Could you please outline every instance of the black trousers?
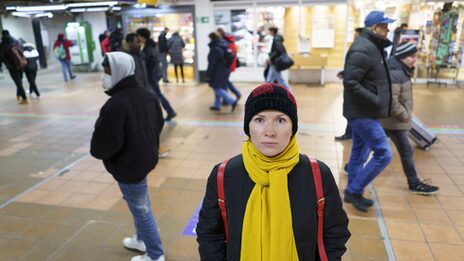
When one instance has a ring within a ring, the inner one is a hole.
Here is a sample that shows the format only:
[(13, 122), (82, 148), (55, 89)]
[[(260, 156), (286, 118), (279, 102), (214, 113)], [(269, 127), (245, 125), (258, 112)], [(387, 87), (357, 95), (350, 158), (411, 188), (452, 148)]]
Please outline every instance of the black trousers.
[(23, 71), (14, 69), (8, 69), (11, 77), (13, 80), (16, 86), (17, 90), (16, 95), (24, 100), (27, 100), (26, 94), (23, 87), (22, 81), (23, 75)]
[(26, 77), (29, 83), (29, 93), (31, 94), (34, 92), (39, 98), (40, 94), (37, 87), (36, 83), (37, 69), (35, 70), (30, 70), (26, 69), (25, 72)]
[(183, 64), (174, 64), (175, 73), (176, 81), (177, 83), (178, 81), (178, 70), (177, 72), (178, 67), (180, 67), (181, 77), (182, 77), (182, 81), (185, 82), (184, 77)]

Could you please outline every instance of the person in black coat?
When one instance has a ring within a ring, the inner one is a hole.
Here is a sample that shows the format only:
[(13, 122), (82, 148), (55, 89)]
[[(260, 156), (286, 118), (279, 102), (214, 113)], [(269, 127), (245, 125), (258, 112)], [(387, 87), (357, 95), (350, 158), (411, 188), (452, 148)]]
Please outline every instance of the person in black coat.
[(160, 106), (154, 95), (139, 86), (134, 76), (135, 64), (131, 56), (122, 52), (111, 52), (106, 55), (102, 64), (105, 72), (102, 77), (102, 84), (105, 91), (110, 97), (102, 107), (92, 135), (90, 152), (92, 156), (103, 161), (105, 168), (116, 180), (133, 216), (136, 229), (136, 235), (124, 238), (123, 245), (127, 248), (145, 252), (145, 255), (133, 257), (132, 261), (152, 260), (159, 261), (165, 261), (161, 241), (152, 211), (147, 188), (147, 174), (154, 169), (158, 162), (159, 137), (164, 123)]
[(169, 121), (177, 115), (167, 99), (162, 93), (160, 89), (159, 82), (162, 76), (161, 68), (160, 63), (160, 54), (158, 50), (157, 45), (150, 37), (150, 31), (146, 28), (138, 28), (137, 33), (141, 42), (144, 46), (143, 50), (142, 50), (145, 56), (148, 78), (148, 80), (154, 91), (160, 100), (163, 107), (167, 113), (166, 121)]
[[(372, 11), (365, 19), (365, 27), (359, 37), (355, 39), (346, 56), (343, 78), (344, 92), (343, 115), (347, 119), (352, 131), (352, 148), (348, 168), (348, 184), (345, 192), (345, 202), (350, 203), (359, 211), (366, 212), (373, 205), (372, 201), (363, 197), (365, 187), (388, 166), (392, 158), (392, 151), (379, 119), (388, 118), (391, 107), (391, 81), (385, 58), (384, 48), (392, 44), (387, 38), (388, 31), (388, 24), (396, 21), (386, 17), (384, 12)], [(374, 152), (372, 159), (366, 163), (370, 151)]]
[(210, 107), (210, 110), (215, 111), (221, 111), (221, 99), (223, 99), (226, 103), (232, 107), (231, 111), (233, 112), (237, 105), (237, 99), (232, 98), (227, 92), (227, 84), (229, 80), (230, 71), (229, 67), (224, 64), (224, 55), (226, 51), (228, 43), (222, 39), (217, 33), (213, 32), (209, 34), (210, 41), (209, 45), (210, 49), (208, 56), (208, 66), (206, 74), (206, 78), (209, 83), (210, 87), (212, 87), (214, 91), (215, 95), (214, 105)]
[(39, 53), (31, 43), (26, 43), (24, 40), (20, 39), (22, 43), (23, 47), (23, 53), (27, 60), (27, 65), (25, 69), (24, 70), (26, 77), (29, 83), (29, 95), (32, 97), (33, 92), (36, 95), (37, 99), (40, 99), (40, 93), (37, 87), (36, 83), (36, 79), (38, 68), (37, 62), (39, 58)]
[(168, 41), (166, 36), (169, 31), (169, 30), (166, 26), (163, 31), (160, 34), (158, 38), (159, 51), (161, 56), (162, 68), (162, 73), (163, 81), (164, 83), (168, 83), (170, 82), (167, 76), (167, 70), (168, 66), (167, 59), (168, 49), (169, 51), (168, 45)]
[(281, 71), (277, 70), (275, 66), (276, 59), (287, 52), (283, 44), (284, 40), (283, 36), (278, 33), (278, 28), (273, 26), (269, 28), (269, 32), (273, 37), (271, 49), (269, 54), (269, 58), (267, 61), (267, 66), (266, 71), (267, 69), (266, 78), (266, 82), (274, 83), (278, 83), (290, 90), (290, 86), (288, 82), (282, 77)]
[[(224, 199), (219, 200), (217, 179), (219, 165), (215, 166), (209, 176), (196, 230), (201, 261), (228, 261), (251, 260), (258, 261), (291, 260), (309, 261), (320, 260), (320, 252), (324, 250), (329, 260), (340, 260), (346, 249), (345, 245), (350, 236), (348, 228), (348, 217), (343, 209), (338, 189), (330, 169), (322, 161), (317, 161), (322, 182), (324, 200), (317, 201), (314, 175), (308, 158), (299, 152), (296, 134), (298, 127), (297, 107), (295, 98), (287, 89), (277, 84), (265, 83), (252, 91), (245, 104), (244, 131), (249, 137), (242, 146), (242, 153), (230, 159), (224, 169), (223, 182)], [(323, 247), (318, 247), (318, 203), (324, 202), (322, 241)], [(224, 223), (218, 202), (225, 202), (226, 223)]]
[(150, 93), (154, 93), (153, 89), (150, 84), (149, 79), (145, 54), (141, 49), (142, 46), (140, 40), (139, 36), (135, 33), (130, 33), (126, 35), (125, 39), (128, 46), (128, 52), (134, 60), (135, 64), (135, 78), (139, 86), (144, 88), (150, 92)]
[(0, 72), (1, 70), (2, 63), (4, 63), (8, 70), (12, 79), (16, 86), (16, 96), (19, 104), (28, 104), (27, 98), (24, 89), (22, 81), (23, 77), (23, 69), (17, 68), (13, 59), (12, 50), (15, 45), (22, 53), (22, 46), (20, 42), (11, 36), (8, 30), (2, 30), (2, 41), (0, 45)]

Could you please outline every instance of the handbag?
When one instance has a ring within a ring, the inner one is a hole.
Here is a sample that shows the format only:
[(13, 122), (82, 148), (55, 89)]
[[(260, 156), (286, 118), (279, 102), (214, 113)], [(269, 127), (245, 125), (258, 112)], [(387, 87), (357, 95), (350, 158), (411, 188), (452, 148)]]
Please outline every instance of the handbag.
[(282, 71), (287, 69), (293, 66), (294, 62), (289, 55), (285, 52), (275, 59), (274, 64), (276, 68), (278, 71)]

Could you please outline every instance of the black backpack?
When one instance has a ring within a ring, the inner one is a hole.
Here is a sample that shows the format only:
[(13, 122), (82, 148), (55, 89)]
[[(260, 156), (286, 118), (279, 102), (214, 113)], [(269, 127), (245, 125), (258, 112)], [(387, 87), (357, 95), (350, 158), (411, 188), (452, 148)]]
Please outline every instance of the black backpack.
[(234, 55), (233, 51), (229, 48), (225, 48), (224, 51), (223, 60), (223, 64), (227, 67), (231, 67), (234, 62), (235, 55)]

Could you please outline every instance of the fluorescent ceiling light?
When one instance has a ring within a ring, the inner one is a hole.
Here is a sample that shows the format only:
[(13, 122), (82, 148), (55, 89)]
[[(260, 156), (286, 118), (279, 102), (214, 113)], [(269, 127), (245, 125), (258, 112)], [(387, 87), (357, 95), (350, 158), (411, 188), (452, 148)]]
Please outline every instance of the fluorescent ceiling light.
[(85, 7), (102, 6), (113, 6), (118, 4), (118, 2), (116, 1), (108, 1), (104, 2), (100, 2), (76, 3), (72, 3), (66, 5), (69, 7)]
[(80, 26), (79, 22), (71, 22), (67, 24), (67, 26), (72, 27), (79, 27)]
[(78, 8), (70, 9), (70, 12), (103, 12), (108, 11), (108, 7), (97, 7), (95, 8)]
[(50, 12), (47, 12), (43, 13), (39, 13), (34, 15), (34, 18), (44, 17), (53, 18), (53, 14)]
[(9, 6), (5, 8), (7, 9), (5, 10), (16, 10), (17, 7), (13, 6)]
[(72, 8), (74, 9), (70, 9), (70, 12), (85, 12), (86, 8)]
[(134, 7), (137, 8), (145, 8), (146, 6), (146, 4), (144, 3), (142, 4), (135, 4)]
[(12, 12), (12, 15), (14, 16), (28, 18), (32, 17), (30, 15), (26, 13), (16, 12)]
[(17, 7), (16, 10), (20, 12), (37, 11), (47, 11), (64, 10), (68, 8), (64, 5), (46, 5), (44, 6), (33, 6), (21, 7)]
[(117, 11), (119, 11), (123, 9), (119, 6), (115, 6), (111, 8), (112, 10)]

